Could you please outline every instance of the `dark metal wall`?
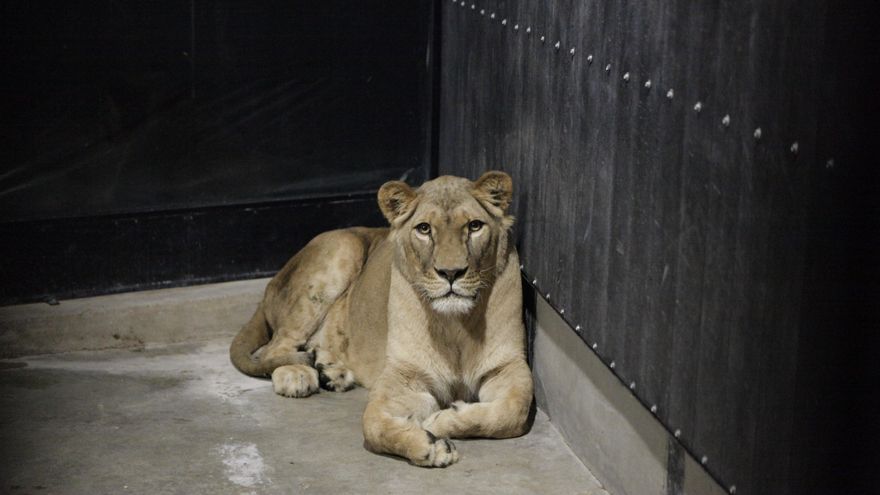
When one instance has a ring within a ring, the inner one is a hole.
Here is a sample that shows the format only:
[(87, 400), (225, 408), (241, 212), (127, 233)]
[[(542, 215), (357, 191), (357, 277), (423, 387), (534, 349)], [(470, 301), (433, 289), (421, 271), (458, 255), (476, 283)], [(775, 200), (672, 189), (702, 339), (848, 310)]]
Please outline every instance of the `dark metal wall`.
[[(433, 13), (431, 1), (298, 2), (258, 1), (68, 1), (0, 2), (0, 57), (5, 71), (0, 81), (0, 233), (3, 237), (0, 304), (256, 276), (273, 271), (315, 233), (352, 222), (383, 224), (371, 196), (385, 180), (407, 177), (417, 183), (431, 176), (432, 36)], [(321, 200), (333, 214), (313, 216)], [(276, 233), (265, 229), (275, 223)]]
[[(827, 12), (822, 0), (753, 2), (629, 1), (447, 1), (442, 2), (440, 172), (475, 177), (487, 169), (504, 169), (514, 177), (520, 248), (527, 278), (666, 427), (728, 489), (735, 485), (736, 493), (795, 494), (817, 489), (813, 469), (818, 463), (815, 426), (798, 406), (816, 407), (816, 397), (795, 389), (809, 389), (817, 371), (806, 371), (800, 341), (808, 308), (822, 297), (806, 283), (821, 277), (812, 268), (824, 254), (812, 237), (836, 235), (816, 215), (816, 201), (842, 165), (835, 122), (819, 122), (820, 112), (844, 104), (837, 89), (821, 82)], [(818, 345), (817, 333), (809, 333), (809, 346)]]
[(2, 9), (4, 76), (2, 82), (0, 208), (0, 221), (98, 215), (295, 199), (377, 189), (385, 179), (407, 174), (420, 181), (428, 176), (430, 82), (426, 65), (431, 13), (429, 1), (404, 9), (404, 2), (212, 2), (192, 1), (3, 2)]

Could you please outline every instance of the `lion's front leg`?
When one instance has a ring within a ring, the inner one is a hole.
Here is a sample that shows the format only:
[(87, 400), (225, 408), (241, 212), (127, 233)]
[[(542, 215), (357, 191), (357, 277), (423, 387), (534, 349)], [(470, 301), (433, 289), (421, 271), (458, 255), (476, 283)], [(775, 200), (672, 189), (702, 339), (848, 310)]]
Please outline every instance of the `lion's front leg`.
[(445, 467), (458, 461), (458, 454), (454, 445), (445, 438), (440, 438), (422, 428), (421, 421), (439, 407), (435, 398), (427, 392), (409, 392), (407, 393), (383, 393), (372, 396), (366, 408), (363, 419), (363, 427), (366, 447), (372, 452), (393, 454), (406, 458), (415, 465), (427, 467)]
[(473, 437), (496, 438), (507, 438), (519, 436), (525, 433), (528, 427), (528, 418), (532, 400), (533, 386), (530, 370), (523, 360), (517, 360), (507, 365), (485, 382), (479, 391), (479, 402), (471, 403), (457, 401), (448, 408), (434, 412), (422, 422), (422, 427), (439, 437), (462, 438)]

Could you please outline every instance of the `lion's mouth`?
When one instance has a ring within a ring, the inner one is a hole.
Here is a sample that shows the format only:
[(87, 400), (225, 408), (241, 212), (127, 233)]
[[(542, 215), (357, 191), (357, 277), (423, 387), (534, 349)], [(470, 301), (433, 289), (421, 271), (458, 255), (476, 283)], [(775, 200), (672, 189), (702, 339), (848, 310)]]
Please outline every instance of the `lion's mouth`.
[(470, 295), (462, 293), (457, 291), (453, 288), (450, 288), (446, 293), (440, 296), (440, 298), (445, 298), (450, 297), (455, 298), (474, 299), (475, 297), (474, 295)]
[(451, 289), (445, 294), (432, 300), (431, 304), (435, 311), (442, 313), (460, 314), (469, 312), (473, 308), (475, 300), (475, 296), (469, 296), (461, 294)]

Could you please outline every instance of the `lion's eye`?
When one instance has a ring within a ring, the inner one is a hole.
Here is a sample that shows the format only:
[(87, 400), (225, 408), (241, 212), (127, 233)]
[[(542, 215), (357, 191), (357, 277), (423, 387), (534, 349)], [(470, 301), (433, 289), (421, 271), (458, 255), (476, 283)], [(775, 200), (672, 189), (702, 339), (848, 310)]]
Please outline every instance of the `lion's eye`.
[(472, 220), (468, 225), (470, 232), (474, 232), (478, 231), (483, 227), (484, 223), (478, 220)]
[(417, 225), (416, 226), (416, 230), (420, 233), (424, 235), (427, 235), (431, 233), (431, 228), (429, 224), (424, 222)]

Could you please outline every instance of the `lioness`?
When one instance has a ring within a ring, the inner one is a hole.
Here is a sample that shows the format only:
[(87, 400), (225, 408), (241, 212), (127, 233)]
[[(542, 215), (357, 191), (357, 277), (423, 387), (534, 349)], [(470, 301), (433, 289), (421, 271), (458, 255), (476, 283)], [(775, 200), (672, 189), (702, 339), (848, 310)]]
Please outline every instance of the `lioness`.
[(525, 357), (519, 260), (509, 234), (514, 219), (505, 213), (512, 195), (512, 181), (506, 173), (492, 171), (473, 181), (448, 175), (427, 182), (415, 190), (399, 180), (384, 184), (377, 195), (380, 208), (391, 228), (351, 228), (323, 233), (312, 240), (270, 281), (259, 309), (234, 339), (230, 349), (231, 360), (240, 371), (255, 376), (270, 375), (276, 394), (303, 398), (322, 388), (339, 392), (360, 384), (370, 389), (369, 401), (362, 419), (366, 447), (373, 452), (399, 455), (420, 466), (446, 467), (460, 458), (450, 437), (514, 437), (525, 433), (534, 388)]

